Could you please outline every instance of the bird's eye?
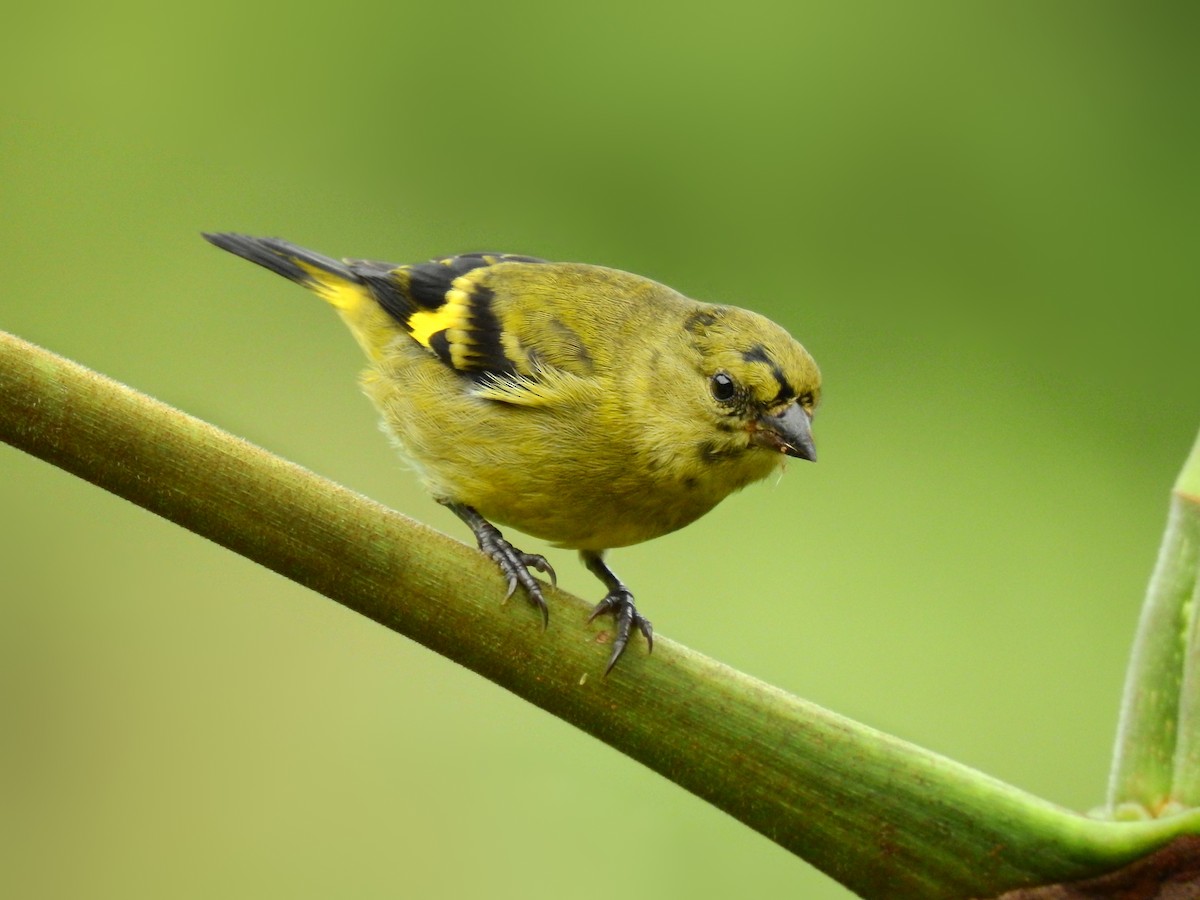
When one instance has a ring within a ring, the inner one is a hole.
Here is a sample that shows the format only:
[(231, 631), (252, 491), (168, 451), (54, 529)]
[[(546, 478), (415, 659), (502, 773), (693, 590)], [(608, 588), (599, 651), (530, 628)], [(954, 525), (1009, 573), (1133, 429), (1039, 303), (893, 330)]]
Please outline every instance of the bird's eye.
[(727, 402), (733, 399), (736, 393), (736, 386), (731, 376), (724, 372), (718, 372), (711, 377), (710, 382), (710, 387), (714, 398), (720, 402)]

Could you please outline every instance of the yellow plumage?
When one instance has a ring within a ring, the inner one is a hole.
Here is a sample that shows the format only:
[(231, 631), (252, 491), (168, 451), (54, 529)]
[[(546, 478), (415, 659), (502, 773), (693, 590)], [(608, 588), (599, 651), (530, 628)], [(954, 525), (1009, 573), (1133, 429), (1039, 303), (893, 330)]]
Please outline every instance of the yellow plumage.
[(618, 631), (608, 669), (617, 661), (634, 626), (651, 639), (651, 626), (634, 608), (632, 596), (601, 559), (605, 550), (643, 541), (688, 525), (732, 492), (777, 470), (787, 456), (815, 459), (809, 424), (820, 393), (820, 372), (809, 354), (778, 325), (752, 311), (697, 302), (648, 279), (603, 267), (549, 262), (501, 254), (471, 254), (408, 266), (360, 261), (339, 262), (279, 240), (216, 233), (209, 241), (313, 289), (335, 307), (370, 360), (361, 382), (400, 451), (412, 461), (432, 495), (462, 517), (509, 578), (510, 594), (519, 582), (545, 615), (540, 586), (528, 569), (553, 572), (543, 558), (521, 553), (501, 537), (491, 520), (579, 551), (610, 591), (593, 614), (614, 613)]

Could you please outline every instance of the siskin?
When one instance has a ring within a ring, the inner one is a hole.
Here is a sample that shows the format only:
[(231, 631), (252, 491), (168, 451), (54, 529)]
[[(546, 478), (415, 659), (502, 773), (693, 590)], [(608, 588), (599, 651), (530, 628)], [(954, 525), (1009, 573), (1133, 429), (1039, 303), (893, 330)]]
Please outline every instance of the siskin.
[(811, 355), (780, 326), (749, 310), (698, 302), (652, 280), (612, 269), (502, 254), (465, 254), (412, 265), (332, 259), (278, 239), (205, 233), (210, 242), (315, 291), (336, 309), (370, 360), (360, 382), (401, 453), (411, 461), (431, 494), (472, 528), (480, 549), (496, 562), (508, 580), (508, 596), (520, 585), (548, 622), (541, 586), (531, 569), (555, 576), (544, 556), (523, 553), (502, 537), (492, 520), (579, 552), (584, 563), (608, 589), (590, 617), (613, 614), (616, 633), (606, 673), (616, 664), (636, 627), (652, 648), (653, 627), (635, 608), (633, 596), (603, 560), (606, 549), (634, 544), (681, 528), (708, 512), (727, 495), (776, 471), (788, 456), (815, 461), (810, 422), (822, 388), (820, 373)]

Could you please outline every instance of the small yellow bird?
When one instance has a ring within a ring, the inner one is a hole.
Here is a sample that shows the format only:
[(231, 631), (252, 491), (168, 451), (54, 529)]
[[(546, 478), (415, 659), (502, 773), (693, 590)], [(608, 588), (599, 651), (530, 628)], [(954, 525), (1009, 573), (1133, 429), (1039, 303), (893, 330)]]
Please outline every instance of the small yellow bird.
[(606, 675), (621, 656), (635, 626), (653, 647), (652, 624), (637, 611), (632, 594), (602, 559), (606, 550), (645, 541), (683, 527), (709, 511), (727, 495), (776, 471), (788, 456), (815, 461), (810, 422), (822, 388), (819, 370), (811, 355), (779, 325), (747, 309), (697, 302), (649, 279), (608, 268), (495, 253), (464, 254), (411, 265), (332, 259), (278, 239), (222, 233), (203, 235), (209, 242), (311, 289), (335, 308), (371, 361), (360, 380), (400, 452), (411, 461), (433, 496), (472, 528), (480, 549), (494, 560), (508, 579), (508, 597), (520, 585), (548, 623), (541, 587), (531, 569), (555, 576), (546, 558), (515, 549), (491, 522), (498, 522), (574, 550), (608, 590), (590, 616), (614, 615), (615, 635)]

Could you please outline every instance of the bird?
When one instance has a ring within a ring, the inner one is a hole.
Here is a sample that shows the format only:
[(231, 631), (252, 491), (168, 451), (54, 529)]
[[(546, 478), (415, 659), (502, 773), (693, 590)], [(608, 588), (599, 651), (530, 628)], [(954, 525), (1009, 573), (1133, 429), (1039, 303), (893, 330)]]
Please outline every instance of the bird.
[(653, 651), (653, 624), (637, 610), (633, 594), (608, 565), (605, 552), (655, 538), (689, 525), (738, 489), (778, 471), (788, 458), (816, 461), (811, 422), (821, 394), (821, 373), (811, 354), (778, 323), (738, 306), (700, 302), (645, 277), (602, 266), (491, 252), (467, 253), (411, 264), (332, 258), (283, 240), (225, 232), (202, 234), (211, 243), (311, 290), (334, 307), (369, 360), (359, 384), (380, 415), (382, 428), (431, 494), (471, 529), (480, 550), (494, 561), (507, 580), (506, 600), (520, 587), (548, 626), (549, 613), (537, 571), (555, 581), (555, 571), (543, 555), (522, 552), (505, 538), (496, 523), (575, 551), (607, 590), (587, 621), (611, 614), (614, 634), (605, 676), (619, 661), (636, 628)]

